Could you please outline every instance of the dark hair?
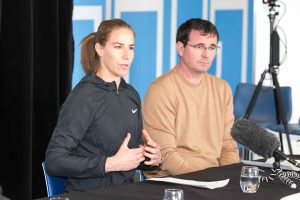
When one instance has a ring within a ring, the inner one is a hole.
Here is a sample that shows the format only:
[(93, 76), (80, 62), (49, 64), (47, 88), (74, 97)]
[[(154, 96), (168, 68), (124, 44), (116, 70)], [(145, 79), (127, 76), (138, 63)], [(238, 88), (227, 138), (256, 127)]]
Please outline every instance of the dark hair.
[(211, 34), (217, 36), (217, 41), (219, 41), (219, 34), (217, 29), (216, 26), (209, 21), (203, 19), (197, 18), (193, 18), (188, 20), (187, 21), (180, 25), (177, 31), (176, 39), (176, 43), (179, 41), (183, 43), (183, 44), (185, 47), (189, 39), (189, 35), (192, 30), (196, 30), (201, 31), (203, 35), (206, 35)]
[(81, 63), (85, 72), (87, 73), (91, 71), (92, 72), (96, 73), (98, 70), (100, 66), (99, 57), (95, 49), (95, 44), (98, 43), (104, 47), (109, 37), (111, 32), (116, 29), (123, 28), (127, 28), (131, 30), (134, 34), (134, 31), (132, 27), (124, 21), (121, 19), (110, 19), (112, 20), (108, 20), (102, 21), (98, 28), (97, 32), (90, 33), (90, 34), (85, 37), (81, 42)]

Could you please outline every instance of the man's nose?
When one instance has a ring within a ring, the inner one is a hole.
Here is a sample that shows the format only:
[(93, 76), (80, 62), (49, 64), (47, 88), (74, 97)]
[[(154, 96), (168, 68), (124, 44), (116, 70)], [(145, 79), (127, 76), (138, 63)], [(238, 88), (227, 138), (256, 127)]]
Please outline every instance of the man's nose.
[(202, 56), (204, 57), (208, 57), (209, 50), (208, 47), (204, 47), (204, 49), (202, 51)]

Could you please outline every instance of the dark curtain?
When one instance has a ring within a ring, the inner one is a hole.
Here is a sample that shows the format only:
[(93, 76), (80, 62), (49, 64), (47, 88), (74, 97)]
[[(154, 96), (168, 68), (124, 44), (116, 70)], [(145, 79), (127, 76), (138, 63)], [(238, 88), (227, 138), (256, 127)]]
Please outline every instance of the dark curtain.
[(0, 84), (1, 93), (0, 100), (0, 121), (1, 125), (0, 136), (0, 184), (3, 190), (3, 194), (13, 200), (18, 199), (27, 200), (46, 196), (46, 189), (41, 164), (44, 159), (45, 151), (57, 120), (59, 108), (70, 91), (73, 60), (72, 16), (73, 0), (52, 0), (48, 1), (38, 0), (0, 0), (0, 26), (0, 71), (1, 75)]

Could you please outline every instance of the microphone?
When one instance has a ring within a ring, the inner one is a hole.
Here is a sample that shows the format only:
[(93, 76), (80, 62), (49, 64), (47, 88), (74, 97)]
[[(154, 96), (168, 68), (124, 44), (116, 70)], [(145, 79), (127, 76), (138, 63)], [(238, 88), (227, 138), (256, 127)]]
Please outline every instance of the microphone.
[(257, 154), (267, 159), (273, 156), (278, 159), (287, 161), (300, 169), (300, 164), (292, 158), (284, 154), (282, 151), (278, 150), (280, 143), (277, 137), (273, 134), (269, 132), (255, 123), (246, 119), (239, 119), (235, 121), (231, 130), (231, 136), (239, 143), (245, 146), (252, 151)]

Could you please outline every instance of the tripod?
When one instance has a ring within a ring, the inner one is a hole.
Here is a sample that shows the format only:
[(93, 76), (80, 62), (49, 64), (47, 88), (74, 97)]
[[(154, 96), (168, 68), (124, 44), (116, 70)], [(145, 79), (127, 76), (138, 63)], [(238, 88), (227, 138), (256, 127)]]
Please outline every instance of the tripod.
[[(246, 112), (244, 116), (245, 119), (249, 119), (252, 111), (262, 87), (263, 82), (267, 72), (271, 75), (273, 83), (275, 95), (276, 111), (278, 124), (282, 123), (286, 134), (289, 151), (292, 156), (293, 154), (290, 139), (289, 131), (288, 129), (286, 115), (283, 105), (283, 100), (278, 80), (277, 75), (278, 75), (277, 71), (279, 64), (280, 66), (279, 59), (279, 37), (277, 32), (274, 28), (274, 23), (276, 15), (278, 15), (274, 8), (275, 6), (280, 7), (275, 4), (275, 0), (269, 0), (262, 3), (269, 3), (270, 8), (268, 16), (270, 20), (270, 59), (269, 68), (262, 73), (261, 78), (258, 84), (255, 89), (254, 93), (247, 108)], [(249, 161), (249, 150), (245, 149), (244, 154), (244, 158)], [(282, 135), (280, 133), (281, 149), (283, 149)]]
[(280, 158), (277, 158), (275, 155), (275, 160), (273, 164), (273, 168), (272, 170), (274, 174), (271, 174), (271, 176), (277, 176), (281, 182), (285, 183), (287, 185), (291, 188), (295, 189), (298, 186), (289, 178), (293, 178), (298, 179), (299, 173), (298, 175), (295, 171), (291, 171), (283, 172), (280, 167)]

